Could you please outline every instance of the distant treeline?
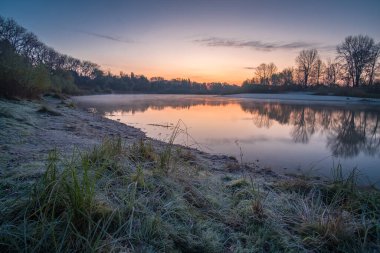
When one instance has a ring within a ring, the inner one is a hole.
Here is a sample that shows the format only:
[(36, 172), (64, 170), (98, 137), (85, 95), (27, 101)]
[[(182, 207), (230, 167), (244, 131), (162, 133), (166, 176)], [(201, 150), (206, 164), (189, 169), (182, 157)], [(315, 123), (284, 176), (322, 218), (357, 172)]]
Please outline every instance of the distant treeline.
[(7, 97), (34, 97), (42, 93), (50, 91), (71, 94), (106, 93), (116, 92), (119, 93), (180, 93), (203, 94), (214, 94), (238, 92), (239, 86), (222, 83), (201, 83), (193, 82), (188, 79), (178, 79), (168, 80), (158, 77), (149, 79), (143, 75), (127, 74), (114, 75), (102, 71), (98, 65), (89, 61), (84, 61), (59, 53), (38, 40), (37, 36), (16, 23), (13, 19), (0, 17), (0, 95)]
[(79, 87), (87, 91), (103, 92), (108, 93), (114, 92), (119, 93), (138, 93), (187, 94), (223, 94), (239, 92), (241, 87), (236, 85), (232, 85), (225, 83), (202, 83), (194, 82), (189, 79), (183, 79), (179, 78), (175, 79), (167, 80), (161, 77), (154, 77), (149, 79), (143, 75), (136, 75), (132, 72), (130, 75), (122, 73), (118, 76), (108, 73), (106, 74), (102, 72), (94, 78), (85, 78), (78, 76), (76, 79)]
[(378, 60), (380, 53), (380, 44), (367, 36), (348, 36), (343, 43), (337, 47), (337, 56), (335, 60), (322, 61), (316, 49), (301, 51), (296, 60), (297, 67), (287, 68), (279, 72), (273, 63), (266, 64), (264, 63), (255, 68), (254, 78), (246, 80), (242, 86), (232, 85), (225, 83), (202, 83), (194, 82), (188, 79), (178, 79), (166, 80), (161, 77), (154, 77), (150, 79), (142, 75), (128, 74), (121, 73), (117, 75), (102, 71), (98, 65), (89, 61), (84, 61), (59, 53), (38, 40), (37, 36), (16, 23), (13, 19), (0, 17), (0, 96), (7, 97), (35, 97), (46, 92), (52, 92), (72, 94), (109, 93), (170, 93), (193, 94), (221, 94), (251, 92), (276, 92), (313, 89), (320, 87), (338, 88), (342, 86), (368, 89), (369, 87), (376, 92), (380, 93)]
[(296, 67), (289, 67), (279, 71), (274, 63), (263, 63), (254, 68), (254, 77), (243, 82), (242, 88), (244, 92), (274, 90), (278, 91), (293, 90), (300, 90), (321, 88), (325, 87), (334, 88), (354, 88), (364, 90), (375, 90), (379, 91), (380, 81), (380, 65), (378, 61), (380, 54), (380, 43), (376, 43), (373, 39), (367, 36), (360, 35), (356, 36), (349, 36), (340, 44), (336, 47), (336, 56), (334, 60), (329, 59), (325, 62), (320, 58), (318, 49), (302, 50), (295, 59)]

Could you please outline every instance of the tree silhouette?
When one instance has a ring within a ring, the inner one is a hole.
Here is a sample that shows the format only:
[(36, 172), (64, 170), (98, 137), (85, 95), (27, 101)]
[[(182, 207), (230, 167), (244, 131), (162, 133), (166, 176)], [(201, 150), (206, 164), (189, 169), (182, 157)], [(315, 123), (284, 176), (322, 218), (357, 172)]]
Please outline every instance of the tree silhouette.
[(295, 116), (293, 128), (291, 132), (291, 135), (295, 143), (308, 143), (309, 141), (309, 134), (307, 128), (307, 123), (305, 117), (305, 108), (302, 108), (301, 112), (300, 113), (296, 113)]
[(296, 62), (298, 66), (298, 68), (303, 77), (303, 83), (305, 87), (306, 85), (307, 87), (310, 76), (311, 75), (317, 61), (319, 59), (318, 52), (315, 48), (310, 50), (302, 50), (299, 55), (296, 59)]
[(345, 38), (344, 42), (337, 46), (338, 58), (342, 61), (347, 72), (352, 82), (352, 85), (356, 87), (360, 85), (360, 80), (364, 71), (366, 67), (371, 66), (376, 66), (376, 63), (379, 56), (379, 44), (375, 44), (374, 40), (367, 36), (359, 35), (357, 36), (349, 36)]
[(338, 63), (333, 61), (330, 60), (332, 59), (328, 59), (327, 62), (325, 70), (325, 77), (324, 79), (326, 84), (328, 85), (332, 85), (336, 84), (339, 77), (339, 73), (340, 67)]
[(365, 129), (362, 124), (355, 125), (355, 112), (349, 111), (350, 112), (345, 112), (341, 115), (340, 124), (336, 125), (332, 130), (332, 134), (328, 138), (327, 145), (331, 150), (333, 155), (347, 158), (352, 157), (358, 155), (364, 145), (366, 141), (366, 134)]
[(277, 69), (276, 65), (274, 63), (270, 63), (268, 64), (263, 63), (261, 64), (255, 68), (255, 77), (259, 80), (260, 84), (267, 85), (272, 84), (272, 76), (276, 73)]

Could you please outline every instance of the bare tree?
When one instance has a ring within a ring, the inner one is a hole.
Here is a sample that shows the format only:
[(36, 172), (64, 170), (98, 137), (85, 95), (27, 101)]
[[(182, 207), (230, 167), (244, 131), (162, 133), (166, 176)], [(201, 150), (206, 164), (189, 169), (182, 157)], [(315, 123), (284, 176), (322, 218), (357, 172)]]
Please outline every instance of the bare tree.
[(299, 55), (296, 59), (296, 62), (298, 66), (298, 69), (303, 78), (303, 83), (306, 87), (308, 84), (308, 82), (311, 74), (315, 66), (316, 61), (320, 58), (318, 56), (318, 52), (315, 48), (310, 50), (302, 50)]
[(315, 81), (318, 86), (320, 83), (320, 79), (324, 70), (324, 65), (321, 59), (318, 58), (315, 63)]
[(329, 85), (332, 85), (337, 83), (339, 76), (339, 69), (340, 71), (339, 63), (332, 61), (330, 60), (332, 59), (328, 59), (327, 61), (325, 73), (325, 83)]
[[(94, 71), (97, 69), (99, 69), (99, 66), (96, 64), (89, 61), (82, 61), (81, 64), (81, 74), (82, 76), (86, 76), (92, 78), (94, 78)], [(131, 75), (132, 77), (132, 74)]]
[(359, 35), (357, 36), (349, 36), (345, 38), (344, 42), (337, 46), (338, 59), (340, 59), (343, 63), (348, 75), (352, 81), (352, 85), (356, 87), (360, 85), (360, 81), (363, 73), (366, 68), (375, 60), (375, 64), (379, 55), (377, 46), (372, 38), (367, 36)]
[(26, 34), (26, 29), (17, 24), (14, 19), (7, 19), (1, 18), (0, 21), (0, 40), (7, 40), (17, 53), (20, 53), (22, 45), (23, 45), (23, 39), (25, 32)]
[(267, 66), (264, 62), (257, 67), (255, 69), (255, 77), (259, 80), (260, 84), (267, 84), (268, 79)]
[(375, 73), (378, 66), (377, 63), (378, 60), (380, 55), (380, 43), (378, 43), (373, 47), (371, 60), (367, 68), (368, 84), (371, 85), (373, 84), (375, 76)]
[(273, 63), (269, 63), (268, 65), (267, 63), (267, 69), (269, 84), (272, 85), (273, 83), (272, 81), (272, 77), (275, 73), (276, 75), (277, 70), (277, 66)]
[(294, 80), (293, 79), (293, 68), (284, 68), (279, 74), (280, 80), (280, 84), (283, 85), (289, 85), (293, 84)]
[(260, 83), (266, 85), (272, 84), (272, 75), (276, 73), (277, 72), (277, 68), (275, 64), (273, 63), (271, 63), (267, 64), (263, 63), (256, 67), (255, 70), (255, 76), (258, 80), (259, 78)]
[(376, 83), (380, 83), (380, 63), (378, 63), (375, 68), (374, 77), (374, 82)]

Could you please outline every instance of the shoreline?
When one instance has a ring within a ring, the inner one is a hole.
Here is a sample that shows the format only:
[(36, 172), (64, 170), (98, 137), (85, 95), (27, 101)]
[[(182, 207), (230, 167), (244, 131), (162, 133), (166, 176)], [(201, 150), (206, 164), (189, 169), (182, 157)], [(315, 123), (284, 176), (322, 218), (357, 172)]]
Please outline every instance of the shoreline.
[(380, 99), (370, 98), (351, 97), (345, 96), (319, 95), (315, 95), (311, 93), (299, 92), (289, 92), (287, 93), (274, 94), (266, 93), (262, 93), (240, 94), (224, 95), (223, 97), (232, 98), (246, 99), (263, 101), (264, 100), (268, 102), (276, 102), (298, 104), (325, 104), (348, 105), (354, 104), (373, 105), (380, 105)]
[[(342, 245), (341, 252), (372, 251), (379, 250), (379, 190), (358, 188), (355, 171), (345, 178), (341, 173), (341, 169), (337, 168), (334, 181), (291, 175), (282, 175), (254, 165), (241, 164), (234, 158), (223, 155), (213, 155), (198, 150), (147, 138), (141, 130), (77, 108), (70, 99), (62, 100), (45, 96), (41, 101), (16, 101), (0, 100), (0, 147), (2, 151), (0, 155), (0, 202), (5, 207), (0, 209), (0, 250), (6, 252), (18, 249), (44, 251), (109, 251), (138, 252), (150, 251), (177, 252), (234, 252), (335, 251), (337, 245)], [(365, 235), (354, 231), (368, 231)]]
[[(0, 137), (0, 148), (3, 152), (0, 157), (0, 161), (4, 168), (16, 168), (21, 175), (25, 169), (43, 166), (46, 161), (47, 153), (51, 150), (56, 149), (68, 158), (74, 150), (90, 151), (94, 146), (101, 144), (104, 139), (111, 138), (120, 137), (127, 147), (142, 140), (146, 141), (150, 143), (159, 150), (164, 148), (169, 143), (147, 137), (143, 131), (137, 128), (104, 117), (96, 113), (87, 111), (83, 109), (75, 107), (71, 99), (62, 100), (45, 96), (41, 101), (18, 101), (0, 100), (0, 113), (5, 119), (1, 126), (3, 130)], [(236, 158), (222, 154), (211, 154), (197, 149), (175, 144), (174, 146), (192, 152), (197, 159), (197, 162), (214, 171), (225, 171), (227, 167), (232, 167), (237, 168), (239, 164)], [(38, 112), (41, 108), (48, 108), (47, 112)], [(30, 175), (28, 177), (34, 179), (39, 176)], [(7, 175), (7, 172), (2, 171), (1, 175)], [(267, 172), (268, 175), (276, 173), (273, 172)], [(40, 170), (37, 174), (41, 174)]]
[[(133, 126), (109, 119), (95, 112), (87, 111), (83, 108), (77, 108), (71, 98), (62, 100), (56, 98), (46, 97), (39, 101), (20, 101), (0, 100), (0, 116), (11, 118), (15, 123), (0, 125), (3, 130), (0, 136), (0, 149), (4, 153), (0, 156), (0, 160), (4, 168), (17, 167), (23, 168), (43, 166), (46, 161), (47, 153), (55, 148), (67, 157), (75, 150), (89, 151), (107, 138), (120, 137), (127, 147), (142, 140), (150, 143), (159, 150), (169, 145), (167, 142), (147, 137), (143, 131)], [(248, 163), (240, 164), (237, 158), (224, 154), (214, 154), (191, 147), (187, 147), (179, 144), (172, 144), (176, 147), (189, 151), (197, 160), (197, 164), (202, 164), (212, 172), (231, 173), (231, 167), (235, 168), (233, 173), (241, 173), (240, 168), (250, 169), (252, 173), (263, 174), (270, 180), (279, 179), (291, 179), (305, 175), (292, 172), (287, 172), (276, 169), (260, 167), (254, 163)], [(329, 182), (331, 178), (320, 175), (310, 175), (310, 180)], [(18, 105), (10, 114), (14, 113), (19, 115), (1, 115), (11, 104)], [(42, 107), (46, 107), (54, 113), (59, 113), (53, 116), (51, 112), (38, 113), (38, 110)], [(227, 97), (256, 100), (254, 97), (237, 97), (233, 95)], [(18, 140), (8, 138), (17, 136)], [(293, 104), (296, 100), (289, 100)], [(34, 179), (37, 177), (32, 175), (30, 177)], [(7, 174), (0, 171), (3, 176)], [(300, 103), (306, 103), (303, 99)], [(340, 100), (337, 104), (342, 104)], [(18, 132), (23, 133), (18, 136)]]

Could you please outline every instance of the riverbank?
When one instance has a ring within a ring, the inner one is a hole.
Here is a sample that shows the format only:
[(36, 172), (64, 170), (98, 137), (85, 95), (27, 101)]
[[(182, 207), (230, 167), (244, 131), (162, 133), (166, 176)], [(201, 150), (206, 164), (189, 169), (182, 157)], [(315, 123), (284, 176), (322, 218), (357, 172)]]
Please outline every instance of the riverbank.
[(342, 105), (349, 104), (347, 105), (353, 104), (380, 105), (380, 98), (368, 98), (356, 97), (344, 96), (322, 95), (316, 95), (311, 92), (290, 92), (286, 93), (279, 93), (269, 94), (271, 93), (263, 94), (241, 94), (225, 95), (225, 97), (232, 98), (239, 98), (257, 100), (274, 101), (272, 102), (280, 101), (284, 103), (288, 102), (294, 104), (333, 104)]
[[(338, 167), (332, 182), (287, 175), (280, 175), (252, 164), (240, 164), (235, 158), (213, 155), (191, 149), (146, 138), (140, 130), (102, 117), (96, 114), (77, 109), (71, 101), (46, 97), (40, 101), (0, 101), (1, 153), (0, 157), (1, 169), (0, 250), (5, 251), (34, 250), (39, 251), (115, 251), (138, 252), (144, 251), (213, 252), (336, 251), (346, 252), (379, 250), (380, 235), (379, 218), (380, 208), (379, 193), (371, 189), (357, 188), (355, 172), (343, 178)], [(173, 139), (181, 131), (177, 128), (173, 128)]]

